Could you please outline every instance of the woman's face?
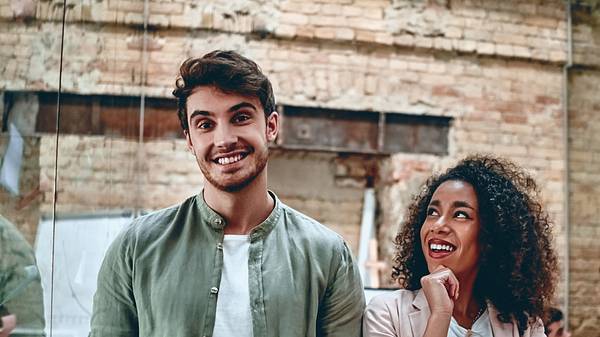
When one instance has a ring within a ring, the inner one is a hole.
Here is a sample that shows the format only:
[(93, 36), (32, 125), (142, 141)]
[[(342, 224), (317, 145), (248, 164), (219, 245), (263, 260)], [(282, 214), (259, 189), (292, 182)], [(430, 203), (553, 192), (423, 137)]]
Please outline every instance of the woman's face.
[(449, 268), (460, 278), (475, 277), (478, 269), (478, 261), (480, 250), (478, 239), (480, 227), (479, 208), (476, 192), (471, 184), (458, 180), (450, 180), (443, 183), (436, 189), (428, 206), (426, 219), (421, 229), (420, 235), (423, 253), (430, 273), (438, 266), (442, 265)]

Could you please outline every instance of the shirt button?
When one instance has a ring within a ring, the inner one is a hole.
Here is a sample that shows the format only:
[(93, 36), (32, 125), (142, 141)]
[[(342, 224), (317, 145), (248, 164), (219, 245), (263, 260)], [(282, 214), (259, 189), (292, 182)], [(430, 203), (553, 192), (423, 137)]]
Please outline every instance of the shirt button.
[(221, 243), (217, 243), (217, 249), (222, 250), (223, 250), (223, 244)]
[(222, 225), (222, 220), (218, 218), (219, 219), (215, 219), (214, 223), (219, 226)]
[(218, 288), (216, 287), (212, 287), (210, 290), (211, 294), (217, 294), (218, 292)]

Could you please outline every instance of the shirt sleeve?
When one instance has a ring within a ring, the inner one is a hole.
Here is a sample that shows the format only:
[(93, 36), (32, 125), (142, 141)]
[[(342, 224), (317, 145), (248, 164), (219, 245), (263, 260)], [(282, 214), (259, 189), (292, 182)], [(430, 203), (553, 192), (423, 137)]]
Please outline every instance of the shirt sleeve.
[(132, 246), (130, 242), (132, 232), (131, 228), (119, 235), (108, 249), (99, 272), (96, 292), (94, 298), (90, 337), (134, 337), (139, 335), (137, 310), (133, 288), (133, 269)]
[(361, 334), (361, 321), (362, 315), (365, 305), (364, 292), (361, 279), (357, 265), (353, 260), (351, 252), (344, 241), (339, 253), (339, 262), (333, 279), (328, 286), (323, 300), (319, 308), (317, 331), (317, 336), (331, 336), (350, 337), (354, 336), (359, 337)]
[(393, 325), (393, 321), (391, 313), (388, 306), (384, 300), (383, 295), (376, 297), (370, 302), (365, 311), (363, 318), (363, 337), (394, 337), (398, 336), (397, 332)]
[[(0, 216), (0, 303), (8, 299), (4, 305), (1, 314), (14, 314), (17, 319), (17, 328), (27, 329), (30, 333), (22, 335), (26, 337), (33, 336), (44, 336), (44, 321), (43, 294), (39, 277), (28, 280), (28, 275), (26, 268), (37, 268), (36, 262), (33, 250), (15, 226)], [(6, 298), (10, 295), (11, 299)]]

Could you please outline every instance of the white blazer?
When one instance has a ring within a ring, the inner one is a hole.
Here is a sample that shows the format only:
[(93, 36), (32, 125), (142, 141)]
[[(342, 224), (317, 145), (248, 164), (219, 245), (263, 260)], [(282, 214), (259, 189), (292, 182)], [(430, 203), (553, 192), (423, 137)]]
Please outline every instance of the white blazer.
[[(426, 298), (422, 290), (413, 291), (402, 289), (396, 291), (380, 295), (372, 299), (366, 309), (363, 319), (363, 337), (421, 337), (424, 335), (430, 312)], [(518, 331), (517, 324), (512, 322), (506, 323), (501, 322), (497, 317), (498, 313), (493, 306), (488, 304), (488, 309), (493, 335), (495, 337), (520, 337)], [(527, 328), (522, 337), (545, 337), (543, 324), (539, 319), (534, 325)]]

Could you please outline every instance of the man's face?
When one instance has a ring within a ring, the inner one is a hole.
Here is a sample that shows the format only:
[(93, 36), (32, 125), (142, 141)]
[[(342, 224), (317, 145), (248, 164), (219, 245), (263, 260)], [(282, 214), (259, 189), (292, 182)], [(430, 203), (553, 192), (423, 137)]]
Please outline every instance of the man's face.
[(212, 86), (202, 86), (195, 89), (187, 100), (187, 114), (189, 129), (185, 133), (188, 147), (196, 157), (198, 164), (208, 183), (220, 190), (230, 192), (239, 191), (249, 184), (264, 171), (268, 158), (268, 143), (276, 139), (279, 125), (279, 115), (275, 112), (271, 113), (266, 122), (263, 108), (258, 98), (225, 93)]

